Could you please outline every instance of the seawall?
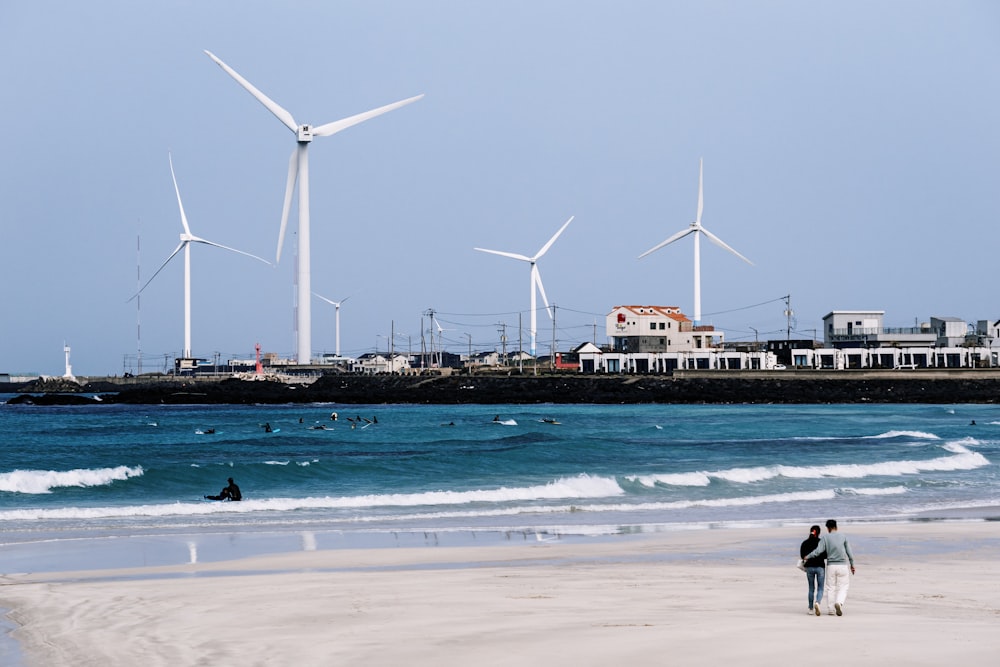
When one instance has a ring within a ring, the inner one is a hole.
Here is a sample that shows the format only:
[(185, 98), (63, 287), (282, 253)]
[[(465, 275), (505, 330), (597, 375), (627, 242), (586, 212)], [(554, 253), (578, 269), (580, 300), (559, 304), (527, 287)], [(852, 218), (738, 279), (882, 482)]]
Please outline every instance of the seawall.
[(786, 404), (871, 403), (918, 403), (935, 404), (1000, 402), (1000, 373), (992, 370), (919, 371), (876, 371), (680, 372), (671, 376), (649, 375), (447, 375), (324, 375), (309, 383), (228, 379), (156, 379), (122, 384), (94, 379), (71, 392), (64, 387), (27, 386), (9, 403), (50, 404), (75, 404), (99, 402), (110, 404), (280, 404), (285, 403), (402, 404), (534, 404), (538, 403), (673, 404), (782, 403)]

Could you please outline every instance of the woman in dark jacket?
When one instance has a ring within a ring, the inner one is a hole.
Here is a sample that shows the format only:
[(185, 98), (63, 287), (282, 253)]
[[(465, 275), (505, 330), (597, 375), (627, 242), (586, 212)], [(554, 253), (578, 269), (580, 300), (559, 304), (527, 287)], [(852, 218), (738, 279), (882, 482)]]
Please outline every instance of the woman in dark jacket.
[[(825, 559), (822, 555), (803, 562), (808, 585), (808, 607), (807, 612), (820, 616), (820, 603), (824, 594), (825, 578)], [(819, 525), (813, 525), (810, 529), (809, 537), (803, 541), (800, 547), (800, 559), (804, 557), (815, 549), (819, 544), (821, 531)]]

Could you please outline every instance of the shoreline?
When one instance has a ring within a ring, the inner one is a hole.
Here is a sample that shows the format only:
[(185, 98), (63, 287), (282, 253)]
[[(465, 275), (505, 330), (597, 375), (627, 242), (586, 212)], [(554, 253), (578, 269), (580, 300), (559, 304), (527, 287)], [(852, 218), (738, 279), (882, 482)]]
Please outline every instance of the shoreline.
[(11, 389), (16, 395), (6, 402), (11, 405), (100, 405), (311, 404), (477, 404), (486, 405), (579, 404), (835, 404), (875, 403), (892, 404), (992, 404), (1000, 400), (1000, 371), (969, 369), (952, 371), (768, 371), (685, 371), (672, 375), (632, 375), (552, 374), (535, 376), (459, 375), (363, 375), (329, 374), (300, 381), (254, 380), (197, 377), (151, 378), (89, 382), (83, 385), (64, 381), (35, 382)]
[[(334, 549), (266, 554), (219, 562), (156, 567), (15, 575), (0, 577), (0, 606), (8, 610), (25, 664), (198, 664), (212, 662), (410, 665), (508, 664), (513, 657), (528, 665), (620, 663), (666, 653), (674, 665), (738, 659), (744, 665), (782, 664), (817, 650), (817, 663), (826, 664), (823, 642), (835, 641), (838, 664), (989, 664), (994, 657), (999, 575), (992, 566), (1000, 540), (1000, 521), (865, 523), (840, 522), (852, 543), (858, 567), (843, 618), (805, 615), (805, 581), (793, 563), (806, 526), (687, 530), (599, 539), (560, 540), (499, 545)], [(237, 624), (224, 610), (239, 610)]]
[[(487, 548), (542, 544), (577, 544), (622, 541), (688, 533), (728, 533), (748, 530), (778, 531), (790, 528), (806, 529), (806, 519), (793, 519), (590, 525), (483, 527), (413, 526), (395, 529), (380, 528), (347, 530), (317, 523), (288, 527), (272, 525), (228, 527), (220, 526), (106, 532), (47, 533), (0, 543), (5, 570), (0, 576), (74, 572), (79, 573), (193, 565), (211, 565), (288, 553), (371, 550)], [(928, 511), (913, 515), (874, 517), (847, 517), (843, 519), (860, 528), (924, 525), (1000, 523), (1000, 506), (977, 506)]]

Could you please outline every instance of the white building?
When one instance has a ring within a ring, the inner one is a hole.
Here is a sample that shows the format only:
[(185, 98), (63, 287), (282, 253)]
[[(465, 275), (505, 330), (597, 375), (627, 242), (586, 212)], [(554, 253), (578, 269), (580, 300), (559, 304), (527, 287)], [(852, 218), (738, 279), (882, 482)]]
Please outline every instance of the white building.
[(708, 349), (721, 345), (723, 335), (711, 326), (696, 326), (675, 306), (654, 306), (618, 305), (606, 317), (606, 333), (611, 343), (612, 351), (622, 353), (658, 353)]
[(367, 353), (352, 361), (351, 371), (355, 373), (369, 374), (394, 373), (404, 372), (410, 368), (410, 361), (408, 356), (401, 354)]

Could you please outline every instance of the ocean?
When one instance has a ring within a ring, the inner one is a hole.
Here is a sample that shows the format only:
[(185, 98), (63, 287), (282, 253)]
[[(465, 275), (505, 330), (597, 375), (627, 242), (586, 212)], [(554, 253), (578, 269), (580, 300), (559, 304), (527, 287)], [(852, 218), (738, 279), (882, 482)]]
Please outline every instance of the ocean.
[[(820, 523), (830, 517), (843, 521), (893, 521), (938, 518), (977, 518), (1000, 515), (1000, 405), (387, 405), (127, 406), (96, 405), (47, 407), (0, 404), (0, 565), (3, 573), (155, 565), (234, 558), (252, 553), (340, 547), (467, 543), (478, 540), (539, 540), (737, 526)], [(242, 502), (208, 501), (203, 496), (218, 493), (231, 476), (242, 489)]]

